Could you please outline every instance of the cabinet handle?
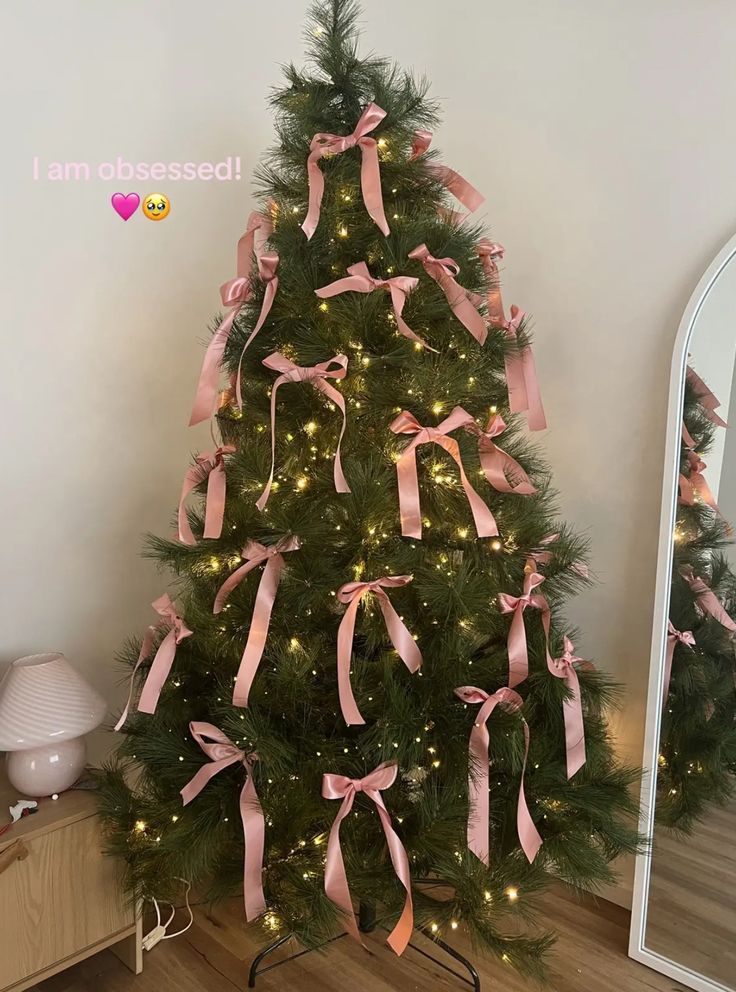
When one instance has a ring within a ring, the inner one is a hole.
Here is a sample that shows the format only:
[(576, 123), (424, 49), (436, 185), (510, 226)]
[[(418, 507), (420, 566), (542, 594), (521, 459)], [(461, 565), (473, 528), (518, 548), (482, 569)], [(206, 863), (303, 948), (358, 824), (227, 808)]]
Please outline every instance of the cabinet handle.
[(29, 851), (23, 841), (19, 839), (10, 844), (7, 848), (0, 852), (0, 873), (4, 872), (13, 862), (23, 860), (28, 857)]

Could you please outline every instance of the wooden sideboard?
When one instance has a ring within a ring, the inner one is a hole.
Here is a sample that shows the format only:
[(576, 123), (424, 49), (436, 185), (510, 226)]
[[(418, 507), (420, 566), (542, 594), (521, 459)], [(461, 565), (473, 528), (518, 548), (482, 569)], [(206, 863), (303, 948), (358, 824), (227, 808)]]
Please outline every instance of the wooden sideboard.
[[(121, 891), (116, 862), (103, 854), (104, 844), (93, 792), (69, 790), (56, 800), (40, 799), (37, 813), (22, 818), (0, 837), (0, 992), (20, 992), (108, 946), (137, 975), (142, 969), (141, 922)], [(0, 823), (8, 822), (8, 807), (21, 798), (2, 775), (0, 779)]]

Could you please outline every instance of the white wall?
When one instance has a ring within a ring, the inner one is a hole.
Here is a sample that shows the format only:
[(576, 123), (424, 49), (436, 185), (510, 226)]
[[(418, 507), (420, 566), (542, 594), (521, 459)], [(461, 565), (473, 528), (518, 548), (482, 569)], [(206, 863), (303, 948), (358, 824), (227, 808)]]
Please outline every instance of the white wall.
[[(281, 62), (300, 58), (304, 0), (194, 2), (190, 0), (130, 0), (125, 4), (30, 0), (4, 8), (7, 49), (1, 66), (5, 93), (2, 215), (4, 307), (2, 378), (4, 479), (0, 492), (1, 548), (0, 660), (53, 647), (65, 651), (111, 699), (118, 699), (110, 657), (125, 636), (151, 620), (148, 604), (164, 583), (137, 554), (142, 531), (166, 531), (190, 449), (200, 443), (186, 425), (206, 321), (218, 305), (218, 283), (232, 275), (235, 243), (250, 205), (248, 183), (154, 183), (172, 196), (171, 217), (155, 226), (140, 216), (123, 225), (107, 203), (115, 188), (151, 192), (141, 184), (33, 182), (30, 159), (207, 160), (240, 153), (246, 173), (272, 138), (265, 97)], [(623, 754), (638, 761), (642, 742), (668, 365), (678, 319), (697, 277), (736, 226), (734, 33), (736, 8), (729, 0), (563, 0), (476, 0), (453, 6), (415, 1), (369, 0), (365, 44), (431, 75), (448, 117), (438, 139), (446, 160), (486, 191), (493, 235), (507, 246), (506, 297), (536, 315), (538, 364), (551, 427), (546, 441), (567, 516), (590, 533), (599, 585), (571, 608), (586, 634), (579, 647), (627, 684), (629, 698), (616, 726)]]

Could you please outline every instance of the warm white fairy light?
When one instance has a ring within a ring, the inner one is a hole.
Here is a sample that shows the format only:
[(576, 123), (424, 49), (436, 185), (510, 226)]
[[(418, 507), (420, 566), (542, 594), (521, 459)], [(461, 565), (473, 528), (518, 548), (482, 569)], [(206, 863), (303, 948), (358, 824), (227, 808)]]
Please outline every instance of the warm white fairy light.
[(350, 235), (346, 225), (341, 225), (338, 230), (338, 236), (342, 238), (346, 238)]
[(514, 886), (509, 886), (503, 891), (511, 903), (519, 899), (519, 890)]
[(137, 833), (143, 833), (147, 828), (147, 824), (142, 820), (136, 820), (134, 828)]
[(328, 312), (329, 310), (329, 305), (326, 301), (322, 301), (319, 305), (319, 307), (320, 311), (324, 312)]
[(491, 542), (491, 546), (492, 550), (497, 552), (501, 550), (503, 546), (501, 540), (496, 539)]

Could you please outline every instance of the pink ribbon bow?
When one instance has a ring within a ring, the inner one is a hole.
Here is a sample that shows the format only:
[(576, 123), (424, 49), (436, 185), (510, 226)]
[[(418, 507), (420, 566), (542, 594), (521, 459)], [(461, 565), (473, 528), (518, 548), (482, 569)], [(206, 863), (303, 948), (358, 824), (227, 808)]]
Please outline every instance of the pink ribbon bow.
[(526, 413), (529, 430), (536, 431), (546, 429), (547, 423), (542, 402), (532, 350), (530, 344), (518, 349), (518, 332), (526, 314), (513, 304), (511, 310), (511, 319), (504, 324), (508, 338), (514, 341), (517, 346), (514, 350), (505, 356), (505, 364), (510, 410), (514, 413)]
[(687, 380), (693, 390), (698, 401), (703, 408), (706, 416), (711, 422), (718, 426), (727, 427), (727, 422), (720, 417), (716, 412), (717, 408), (721, 406), (721, 403), (699, 375), (695, 371), (692, 367), (688, 365), (686, 375)]
[(692, 631), (681, 632), (675, 628), (671, 621), (668, 620), (668, 628), (663, 679), (662, 706), (666, 704), (669, 693), (674, 652), (678, 643), (693, 648), (696, 642)]
[(323, 775), (322, 796), (326, 799), (341, 799), (342, 804), (330, 830), (326, 858), (325, 881), (325, 891), (329, 899), (345, 913), (347, 930), (355, 940), (362, 943), (356, 923), (340, 842), (340, 825), (351, 812), (356, 794), (361, 792), (375, 804), (387, 842), (390, 856), (396, 875), (406, 891), (405, 903), (401, 916), (386, 941), (397, 955), (401, 955), (409, 942), (413, 928), (413, 909), (409, 863), (405, 848), (393, 828), (391, 818), (380, 793), (394, 784), (397, 774), (397, 763), (383, 763), (363, 779), (353, 779), (329, 773)]
[(527, 679), (529, 667), (528, 650), (524, 619), (524, 612), (527, 607), (532, 607), (540, 610), (546, 641), (546, 649), (547, 663), (551, 670), (553, 662), (549, 650), (549, 639), (551, 618), (549, 605), (545, 596), (534, 592), (544, 580), (543, 576), (528, 566), (525, 575), (522, 595), (518, 598), (505, 593), (497, 594), (502, 614), (514, 613), (508, 635), (509, 675), (509, 686), (512, 688)]
[[(503, 687), (491, 695), (481, 689), (471, 686), (455, 688), (455, 694), (467, 704), (482, 704), (471, 731), (469, 745), (470, 769), (468, 782), (470, 807), (467, 830), (468, 847), (487, 867), (490, 863), (489, 801), (490, 775), (489, 748), (490, 739), (487, 723), (496, 706), (500, 705), (512, 711), (518, 711), (524, 703), (521, 697), (511, 689)], [(533, 862), (543, 842), (535, 826), (526, 802), (524, 787), (524, 778), (528, 755), (530, 734), (526, 720), (522, 717), (525, 745), (524, 757), (517, 804), (517, 831), (521, 846), (529, 862)]]
[(689, 467), (689, 476), (680, 473), (679, 480), (680, 499), (682, 503), (692, 506), (695, 502), (695, 493), (699, 495), (700, 499), (716, 512), (720, 514), (718, 505), (705, 477), (702, 473), (707, 467), (706, 463), (693, 451), (688, 451), (687, 456)]
[(126, 721), (131, 704), (136, 674), (142, 663), (150, 657), (155, 636), (162, 627), (168, 626), (169, 630), (159, 645), (141, 692), (137, 708), (139, 712), (155, 713), (160, 693), (172, 667), (178, 644), (193, 633), (177, 613), (174, 604), (167, 593), (152, 603), (153, 609), (162, 617), (158, 623), (149, 627), (144, 637), (138, 658), (131, 674), (129, 694), (124, 710), (114, 729), (118, 732)]
[(413, 675), (422, 665), (422, 654), (409, 631), (393, 607), (385, 590), (407, 585), (414, 577), (409, 575), (390, 576), (367, 582), (351, 582), (344, 585), (337, 592), (338, 600), (348, 605), (338, 629), (337, 642), (337, 666), (339, 699), (343, 717), (348, 725), (364, 724), (365, 720), (360, 713), (354, 697), (350, 680), (350, 668), (357, 611), (362, 598), (369, 593), (376, 594), (391, 642), (408, 669)]
[(454, 408), (451, 414), (436, 427), (423, 427), (409, 411), (402, 411), (389, 426), (395, 434), (415, 435), (397, 460), (397, 470), (402, 536), (422, 539), (422, 525), (416, 456), (418, 446), (425, 443), (435, 443), (448, 452), (458, 466), (461, 482), (469, 503), (479, 538), (497, 536), (499, 532), (493, 515), (469, 481), (463, 468), (459, 446), (456, 440), (447, 436), (452, 431), (466, 424), (471, 416), (460, 406)]
[(284, 565), (283, 554), (300, 549), (299, 537), (293, 536), (267, 547), (255, 541), (249, 541), (242, 550), (242, 557), (247, 560), (224, 581), (216, 595), (213, 607), (214, 615), (221, 612), (230, 594), (243, 580), (252, 571), (259, 565), (265, 563), (265, 567), (261, 576), (246, 644), (235, 681), (233, 693), (233, 705), (247, 707), (250, 690), (263, 654), (268, 634), (272, 610)]
[(193, 800), (214, 776), (224, 769), (236, 763), (242, 763), (246, 771), (246, 778), (240, 794), (239, 802), (244, 838), (244, 896), (246, 919), (250, 921), (267, 911), (262, 885), (263, 858), (265, 842), (265, 820), (253, 778), (253, 767), (259, 756), (254, 753), (247, 754), (230, 741), (224, 733), (212, 724), (192, 721), (189, 726), (191, 735), (210, 760), (209, 764), (203, 765), (190, 781), (180, 791), (185, 807)]
[[(471, 213), (478, 209), (485, 201), (485, 197), (456, 171), (442, 164), (430, 162), (426, 164), (427, 171), (433, 174), (458, 201)], [(432, 141), (433, 133), (425, 129), (419, 129), (414, 132), (410, 161), (419, 157), (428, 151)], [(459, 214), (456, 219), (463, 220), (466, 215)]]
[(501, 293), (497, 260), (503, 258), (505, 250), (503, 246), (483, 237), (476, 247), (476, 251), (481, 261), (487, 281), (487, 306), (489, 323), (494, 327), (506, 327), (506, 322)]
[[(235, 278), (223, 284), (220, 289), (223, 306), (230, 308), (230, 312), (221, 323), (209, 342), (204, 358), (189, 424), (193, 426), (211, 417), (216, 409), (220, 367), (233, 324), (242, 307), (252, 296), (250, 277), (251, 258), (254, 252), (260, 255), (260, 249), (273, 231), (272, 221), (267, 217), (255, 211), (250, 214), (245, 232), (237, 243), (237, 274)], [(259, 247), (255, 245), (256, 232), (260, 232)]]
[(465, 427), (467, 431), (478, 437), (479, 458), (481, 466), (490, 485), (498, 491), (523, 495), (530, 495), (536, 492), (527, 474), (515, 459), (497, 446), (494, 441), (507, 427), (500, 414), (491, 415), (485, 431), (478, 425), (474, 418), (470, 418)]
[(279, 257), (276, 252), (268, 252), (259, 256), (257, 261), (259, 278), (265, 285), (265, 290), (259, 317), (249, 336), (243, 346), (239, 361), (235, 383), (237, 406), (242, 410), (241, 372), (243, 360), (247, 349), (263, 326), (269, 314), (278, 289), (279, 282), (277, 272)]
[(563, 702), (563, 711), (565, 730), (567, 774), (568, 781), (586, 763), (586, 754), (584, 723), (579, 679), (575, 664), (583, 662), (583, 659), (573, 655), (574, 645), (566, 635), (564, 641), (564, 652), (561, 658), (555, 659), (548, 658), (548, 668), (553, 676), (566, 680), (570, 695)]
[(335, 155), (357, 146), (362, 152), (361, 177), (361, 186), (363, 198), (367, 211), (384, 235), (388, 235), (390, 231), (385, 215), (382, 194), (378, 153), (376, 139), (367, 136), (386, 117), (386, 112), (372, 102), (364, 110), (352, 134), (343, 136), (327, 133), (316, 133), (312, 139), (307, 164), (309, 191), (308, 212), (302, 227), (308, 239), (312, 238), (319, 222), (322, 199), (324, 191), (324, 177), (318, 162), (326, 155)]
[(488, 333), (485, 321), (472, 301), (469, 292), (458, 284), (456, 278), (461, 268), (452, 258), (446, 257), (439, 260), (430, 254), (425, 243), (409, 252), (408, 258), (421, 262), (426, 272), (441, 288), (454, 314), (480, 344), (484, 344)]
[(347, 493), (351, 492), (343, 472), (341, 461), (341, 444), (346, 428), (346, 410), (345, 401), (341, 393), (326, 380), (330, 379), (341, 380), (346, 377), (348, 360), (346, 355), (340, 354), (327, 361), (311, 367), (303, 367), (297, 366), (279, 352), (275, 352), (262, 361), (266, 367), (281, 373), (273, 385), (271, 395), (271, 444), (272, 458), (270, 476), (262, 494), (256, 504), (259, 510), (263, 510), (269, 498), (273, 482), (275, 467), (275, 430), (277, 393), (280, 386), (286, 383), (308, 382), (336, 405), (341, 412), (343, 420), (335, 453), (333, 473), (335, 488), (338, 493)]
[(680, 573), (690, 587), (696, 598), (697, 605), (703, 614), (710, 615), (720, 623), (723, 627), (732, 632), (736, 632), (736, 625), (714, 593), (703, 579), (695, 576), (691, 566), (684, 566), (680, 569)]
[(207, 539), (220, 537), (222, 532), (226, 492), (226, 480), (224, 456), (235, 452), (236, 448), (230, 444), (218, 447), (212, 452), (197, 455), (193, 466), (188, 470), (182, 487), (178, 510), (178, 535), (181, 542), (191, 546), (197, 543), (190, 526), (185, 507), (185, 502), (188, 496), (206, 477), (208, 481), (204, 532), (203, 537)]
[(319, 298), (326, 299), (347, 292), (371, 293), (375, 290), (381, 289), (389, 291), (398, 328), (401, 334), (431, 351), (437, 351), (431, 347), (408, 326), (402, 315), (408, 294), (418, 287), (419, 280), (415, 277), (397, 276), (387, 279), (377, 279), (372, 277), (365, 262), (362, 261), (351, 266), (347, 270), (350, 275), (314, 291)]

